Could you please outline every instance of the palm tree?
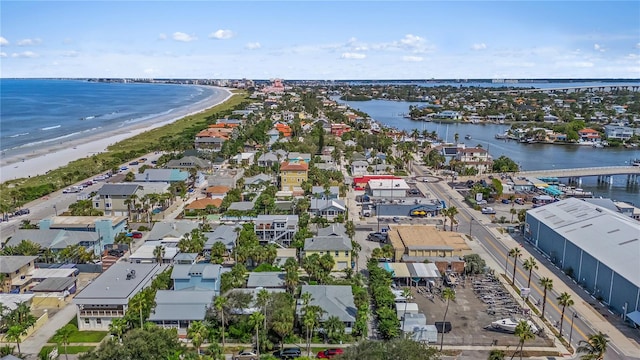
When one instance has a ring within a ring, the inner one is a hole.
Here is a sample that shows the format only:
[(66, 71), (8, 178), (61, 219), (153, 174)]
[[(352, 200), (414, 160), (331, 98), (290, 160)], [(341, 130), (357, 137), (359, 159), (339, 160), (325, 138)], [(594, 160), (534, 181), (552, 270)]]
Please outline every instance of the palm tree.
[(109, 330), (112, 335), (114, 335), (120, 342), (122, 339), (122, 337), (127, 328), (127, 323), (126, 319), (122, 318), (115, 318), (110, 322), (109, 326)]
[(553, 283), (552, 279), (545, 277), (541, 278), (540, 277), (539, 283), (543, 288), (543, 301), (541, 314), (541, 318), (545, 319), (544, 318), (544, 315), (546, 304), (547, 291), (553, 289)]
[[(535, 335), (531, 329), (531, 327), (527, 321), (521, 320), (516, 326), (514, 335), (519, 338), (520, 352), (520, 360), (522, 360), (523, 347), (526, 340), (534, 340)], [(518, 351), (516, 347), (516, 352), (511, 356), (511, 360)]]
[(263, 328), (266, 329), (267, 315), (267, 305), (271, 297), (271, 293), (267, 290), (265, 289), (260, 289), (257, 295), (256, 301), (256, 305), (262, 309), (264, 320)]
[(341, 340), (345, 329), (344, 323), (336, 316), (331, 316), (323, 323), (323, 327), (326, 333), (327, 338), (330, 340), (337, 341)]
[(446, 301), (446, 307), (445, 312), (443, 318), (442, 333), (441, 338), (440, 351), (442, 351), (444, 339), (445, 330), (444, 327), (444, 323), (446, 322), (446, 318), (449, 306), (451, 300), (455, 301), (456, 295), (454, 290), (448, 287), (443, 290), (442, 294), (442, 298)]
[(581, 340), (577, 349), (577, 353), (587, 353), (581, 356), (580, 359), (587, 360), (600, 360), (604, 359), (604, 355), (607, 349), (607, 346), (609, 341), (604, 333), (600, 332), (596, 334), (589, 335), (589, 336), (587, 341)]
[(527, 288), (530, 288), (530, 284), (532, 275), (532, 272), (535, 268), (536, 270), (538, 269), (538, 265), (537, 264), (536, 259), (531, 256), (523, 262), (523, 268), (529, 272), (528, 279)]
[(449, 217), (450, 221), (450, 231), (453, 231), (453, 227), (457, 222), (455, 219), (455, 217), (459, 212), (455, 206), (452, 206), (446, 209), (445, 210), (446, 212), (445, 216)]
[(200, 321), (193, 321), (187, 330), (187, 338), (191, 340), (198, 354), (200, 353), (200, 347), (209, 334), (208, 328)]
[(489, 353), (488, 360), (503, 360), (505, 356), (505, 355), (504, 351), (498, 349), (494, 349)]
[(21, 337), (27, 335), (27, 328), (22, 326), (21, 324), (17, 324), (8, 328), (5, 334), (5, 338), (8, 340), (16, 343), (18, 350), (18, 354), (21, 354), (20, 344), (21, 342)]
[(249, 324), (254, 327), (256, 334), (256, 347), (257, 351), (256, 355), (259, 357), (260, 356), (259, 335), (259, 330), (260, 326), (264, 321), (264, 316), (263, 314), (259, 312), (255, 312), (250, 315), (249, 320)]
[(62, 343), (64, 348), (65, 354), (65, 359), (68, 360), (67, 350), (67, 346), (70, 342), (71, 335), (78, 331), (77, 327), (72, 324), (68, 324), (57, 330), (53, 338), (58, 342)]
[(460, 134), (456, 133), (454, 135), (454, 142), (457, 144), (459, 140), (459, 135)]
[(219, 312), (221, 319), (221, 325), (222, 329), (221, 333), (222, 339), (222, 346), (224, 352), (225, 344), (225, 318), (224, 316), (225, 312), (225, 308), (227, 304), (228, 300), (226, 297), (221, 295), (221, 296), (216, 297), (214, 301), (214, 308)]
[(157, 263), (161, 265), (162, 265), (164, 256), (165, 256), (165, 250), (163, 246), (162, 245), (158, 245), (154, 248), (153, 252), (153, 256), (154, 256)]
[(514, 259), (513, 265), (513, 269), (512, 284), (515, 285), (515, 278), (517, 262), (517, 259), (522, 256), (520, 248), (517, 247), (513, 248), (509, 251), (509, 257), (513, 257)]
[(570, 294), (566, 292), (562, 292), (556, 299), (557, 300), (559, 305), (562, 306), (562, 310), (559, 330), (560, 336), (562, 336), (562, 332), (564, 317), (566, 307), (570, 307), (574, 305), (574, 300), (572, 299)]
[(411, 290), (408, 288), (403, 288), (402, 293), (402, 297), (404, 297), (405, 301), (402, 326), (402, 331), (404, 331), (405, 319), (406, 315), (407, 305), (409, 299), (412, 295)]
[(515, 208), (511, 208), (510, 211), (511, 217), (511, 221), (509, 222), (513, 223), (513, 219), (516, 214), (517, 214), (517, 210)]
[(131, 301), (130, 306), (133, 311), (138, 310), (139, 314), (140, 326), (141, 330), (143, 327), (143, 310), (147, 305), (147, 300), (142, 292), (139, 292), (131, 298), (130, 303)]

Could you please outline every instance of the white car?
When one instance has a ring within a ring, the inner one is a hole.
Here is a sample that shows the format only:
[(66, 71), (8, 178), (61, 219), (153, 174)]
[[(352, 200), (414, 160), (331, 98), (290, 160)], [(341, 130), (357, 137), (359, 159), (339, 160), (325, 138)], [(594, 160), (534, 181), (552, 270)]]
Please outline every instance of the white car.
[(482, 214), (496, 214), (496, 212), (493, 208), (489, 207), (484, 207), (486, 208), (482, 208)]

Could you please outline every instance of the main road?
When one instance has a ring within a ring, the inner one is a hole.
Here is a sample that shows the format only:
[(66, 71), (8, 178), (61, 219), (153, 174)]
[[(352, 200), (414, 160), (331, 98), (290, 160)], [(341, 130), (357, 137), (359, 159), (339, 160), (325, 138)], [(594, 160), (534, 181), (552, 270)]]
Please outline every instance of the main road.
[[(499, 273), (505, 273), (510, 280), (513, 273), (513, 258), (508, 257), (509, 249), (516, 247), (523, 247), (523, 243), (518, 243), (507, 235), (497, 236), (497, 234), (488, 217), (470, 209), (461, 201), (460, 196), (445, 183), (440, 182), (418, 185), (428, 187), (439, 198), (448, 202), (449, 206), (455, 206), (459, 212), (457, 219), (460, 232), (468, 232), (474, 240), (478, 240), (481, 245), (501, 269), (495, 269)], [(572, 318), (574, 311), (573, 307), (565, 310), (563, 329), (563, 335), (566, 340), (571, 336), (571, 342), (575, 349), (580, 341), (587, 340), (588, 336), (602, 329), (595, 329), (587, 323), (587, 315), (576, 311), (576, 317)], [(531, 255), (535, 256), (540, 269), (532, 273), (529, 299), (535, 303), (539, 301), (538, 309), (541, 309), (544, 292), (540, 284), (540, 278), (546, 276), (539, 273), (553, 271), (554, 267), (538, 252), (530, 251)], [(559, 327), (562, 309), (557, 303), (558, 294), (555, 290), (547, 291), (547, 300), (545, 310), (545, 318), (552, 324)], [(617, 360), (630, 359), (617, 346), (614, 339), (610, 337), (609, 350), (605, 355), (605, 360)], [(520, 289), (527, 286), (529, 275), (522, 267), (523, 259), (519, 259), (516, 269), (516, 284)], [(572, 294), (572, 299), (577, 303), (581, 301), (594, 302), (589, 296), (584, 296), (584, 291)], [(420, 166), (414, 166), (413, 170), (417, 176), (423, 176), (427, 174), (425, 169)], [(561, 272), (557, 277), (562, 281), (568, 280)]]

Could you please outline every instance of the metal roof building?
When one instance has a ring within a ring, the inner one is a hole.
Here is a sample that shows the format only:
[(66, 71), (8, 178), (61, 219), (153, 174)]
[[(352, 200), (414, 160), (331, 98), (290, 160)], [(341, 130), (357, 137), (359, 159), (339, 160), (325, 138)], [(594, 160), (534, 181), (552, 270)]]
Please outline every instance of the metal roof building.
[(575, 280), (594, 297), (608, 304), (611, 309), (619, 313), (629, 313), (640, 308), (640, 262), (638, 258), (640, 254), (640, 223), (624, 215), (574, 197), (527, 211), (524, 237), (539, 249), (564, 271), (572, 274)]

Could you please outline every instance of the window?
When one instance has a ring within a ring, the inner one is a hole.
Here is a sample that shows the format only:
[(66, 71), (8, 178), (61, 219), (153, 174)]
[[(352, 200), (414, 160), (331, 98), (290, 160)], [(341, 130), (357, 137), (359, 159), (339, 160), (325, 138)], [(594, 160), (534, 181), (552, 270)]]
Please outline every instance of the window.
[(101, 318), (96, 318), (96, 323), (100, 325), (101, 323), (102, 325), (102, 322)]
[(95, 208), (99, 208), (100, 207), (100, 203), (98, 202), (97, 202), (93, 205), (95, 205)]
[(345, 257), (348, 257), (349, 255), (349, 251), (345, 251)]
[(85, 318), (84, 321), (84, 322), (87, 326), (90, 322), (89, 318)]
[(335, 251), (335, 255), (336, 257), (339, 256), (339, 251)]

